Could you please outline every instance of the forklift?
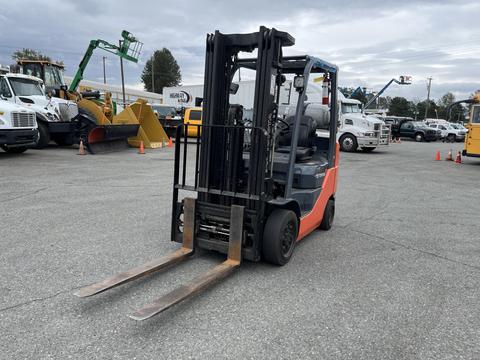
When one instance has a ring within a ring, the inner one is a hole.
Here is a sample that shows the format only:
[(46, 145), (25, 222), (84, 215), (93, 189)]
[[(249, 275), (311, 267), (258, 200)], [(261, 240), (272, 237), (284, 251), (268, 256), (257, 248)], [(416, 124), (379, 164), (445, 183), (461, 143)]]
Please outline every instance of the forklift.
[[(180, 248), (171, 254), (80, 289), (74, 294), (80, 297), (91, 296), (147, 275), (189, 258), (198, 248), (212, 250), (227, 255), (225, 261), (128, 316), (136, 320), (145, 320), (192, 296), (238, 268), (243, 260), (258, 261), (263, 260), (276, 265), (285, 265), (291, 259), (296, 243), (318, 228), (329, 231), (334, 218), (339, 155), (339, 147), (336, 140), (337, 122), (337, 84), (338, 70), (336, 66), (312, 56), (283, 56), (283, 48), (294, 45), (295, 39), (287, 33), (261, 26), (258, 32), (243, 34), (225, 34), (218, 32), (207, 35), (202, 124), (185, 124), (176, 131), (171, 233), (171, 240), (182, 244)], [(330, 83), (329, 99), (330, 119), (319, 123), (311, 116), (305, 116), (307, 86), (311, 73), (322, 74)], [(247, 123), (243, 117), (243, 106), (229, 103), (229, 95), (239, 89), (232, 82), (236, 72), (241, 68), (255, 71), (255, 84), (253, 119)], [(291, 116), (279, 116), (279, 89), (288, 77), (292, 77), (298, 96), (295, 115)], [(187, 141), (189, 126), (196, 126), (196, 139)], [(242, 53), (250, 53), (256, 50), (257, 58), (241, 58)]]

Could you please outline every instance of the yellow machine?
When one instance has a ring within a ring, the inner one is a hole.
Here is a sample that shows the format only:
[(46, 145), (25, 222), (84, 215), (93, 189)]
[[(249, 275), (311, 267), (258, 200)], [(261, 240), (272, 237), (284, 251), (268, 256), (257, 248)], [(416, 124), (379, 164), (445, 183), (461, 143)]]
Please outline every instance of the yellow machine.
[[(184, 120), (184, 124), (202, 125), (202, 108), (200, 107), (192, 107), (194, 108), (189, 108), (185, 110)], [(199, 130), (199, 126), (192, 126), (188, 127), (187, 125), (187, 136), (190, 137), (197, 137), (197, 134)]]
[(80, 98), (77, 102), (79, 109), (83, 109), (83, 117), (93, 117), (95, 121), (95, 126), (88, 131), (85, 144), (91, 153), (95, 153), (112, 150), (111, 141), (105, 141), (105, 139), (118, 140), (122, 142), (126, 135), (132, 134), (132, 130), (137, 135), (128, 137), (128, 144), (133, 147), (139, 147), (142, 140), (145, 148), (158, 148), (163, 146), (168, 143), (169, 139), (158, 119), (151, 108), (145, 100), (140, 99), (128, 106), (121, 112), (117, 115), (113, 115), (114, 111), (110, 93), (106, 93), (103, 101), (98, 101), (87, 98)]
[(472, 103), (469, 122), (467, 126), (468, 132), (465, 141), (465, 147), (463, 151), (464, 156), (476, 157), (480, 157), (480, 93), (476, 93), (474, 97)]
[(79, 113), (75, 121), (76, 126), (71, 128), (78, 140), (82, 140), (87, 149), (92, 153), (111, 151), (125, 147), (128, 139), (128, 145), (139, 148), (142, 140), (145, 148), (158, 148), (169, 141), (168, 137), (153, 111), (146, 101), (138, 99), (135, 103), (129, 105), (121, 112), (116, 115), (116, 107), (111, 98), (111, 93), (107, 92), (101, 96), (99, 91), (79, 91), (80, 85), (84, 71), (93, 53), (94, 49), (99, 48), (114, 54), (129, 61), (137, 62), (142, 44), (127, 31), (122, 31), (122, 41), (120, 47), (100, 39), (90, 41), (88, 48), (70, 85), (67, 90), (63, 77), (64, 65), (50, 62), (51, 61), (17, 60), (20, 72), (41, 77), (45, 82), (48, 92), (55, 97), (63, 98), (77, 102)]

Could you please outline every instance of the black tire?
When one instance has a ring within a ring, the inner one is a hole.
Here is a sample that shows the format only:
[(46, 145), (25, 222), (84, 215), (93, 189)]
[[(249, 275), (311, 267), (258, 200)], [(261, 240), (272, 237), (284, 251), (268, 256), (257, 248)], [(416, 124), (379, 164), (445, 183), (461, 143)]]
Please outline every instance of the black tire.
[(454, 134), (448, 134), (447, 139), (449, 142), (454, 143), (456, 140), (456, 135)]
[(275, 209), (270, 215), (267, 220), (264, 230), (262, 248), (264, 260), (273, 264), (282, 266), (289, 262), (294, 250), (298, 232), (298, 219), (293, 211), (284, 209)]
[(50, 139), (50, 135), (48, 129), (48, 127), (44, 122), (38, 121), (38, 132), (39, 136), (35, 147), (38, 149), (41, 149), (49, 145)]
[(346, 134), (342, 135), (339, 141), (341, 150), (347, 152), (354, 152), (358, 149), (358, 144), (356, 138), (351, 134)]
[(368, 152), (366, 153), (374, 151), (377, 148), (375, 147), (363, 147), (360, 149), (364, 152)]
[(329, 199), (326, 205), (324, 213), (321, 224), (320, 224), (319, 228), (323, 230), (329, 230), (332, 226), (334, 220), (335, 210), (335, 200), (333, 199)]
[(27, 149), (28, 148), (24, 146), (14, 147), (9, 147), (5, 145), (2, 145), (1, 147), (5, 152), (13, 154), (19, 154), (25, 152)]
[(424, 140), (424, 135), (421, 133), (416, 133), (414, 138), (416, 142), (423, 142)]

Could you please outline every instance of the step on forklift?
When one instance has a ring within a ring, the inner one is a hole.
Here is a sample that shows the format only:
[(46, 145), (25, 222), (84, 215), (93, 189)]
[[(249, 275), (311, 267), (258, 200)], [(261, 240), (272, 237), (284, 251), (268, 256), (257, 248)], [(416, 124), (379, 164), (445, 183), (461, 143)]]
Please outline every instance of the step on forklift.
[[(337, 66), (311, 56), (283, 56), (283, 48), (294, 45), (294, 38), (285, 32), (261, 27), (258, 32), (243, 34), (223, 34), (218, 31), (207, 36), (203, 114), (203, 124), (185, 124), (185, 129), (179, 127), (176, 132), (171, 239), (182, 244), (178, 250), (166, 256), (78, 290), (76, 296), (88, 297), (157, 271), (188, 258), (199, 248), (212, 250), (225, 254), (227, 260), (128, 316), (136, 320), (145, 320), (188, 298), (218, 280), (227, 276), (240, 265), (242, 260), (258, 261), (262, 259), (275, 265), (285, 265), (291, 258), (296, 242), (318, 228), (328, 230), (333, 224), (339, 155), (339, 147), (336, 141), (337, 119)], [(304, 115), (309, 76), (313, 73), (321, 74), (330, 83), (330, 119), (320, 124), (313, 117)], [(237, 89), (231, 80), (240, 68), (255, 70), (256, 80), (252, 121), (244, 121), (242, 105), (229, 103), (229, 95)], [(279, 116), (279, 89), (288, 77), (293, 77), (294, 86), (299, 95), (295, 115), (287, 117)], [(196, 140), (187, 143), (188, 126), (196, 126)], [(239, 58), (240, 53), (250, 53), (255, 50), (259, 56), (255, 58)], [(322, 136), (316, 135), (319, 128), (323, 129)]]

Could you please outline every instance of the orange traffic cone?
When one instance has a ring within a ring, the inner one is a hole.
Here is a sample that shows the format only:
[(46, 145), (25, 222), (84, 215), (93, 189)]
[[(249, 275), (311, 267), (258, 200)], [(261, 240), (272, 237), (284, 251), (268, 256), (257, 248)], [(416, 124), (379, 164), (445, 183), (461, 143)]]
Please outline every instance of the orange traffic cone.
[(453, 161), (452, 150), (450, 149), (445, 160), (448, 161)]
[(441, 159), (440, 151), (438, 151), (436, 152), (435, 161), (440, 161)]
[(86, 155), (85, 146), (84, 148), (83, 140), (80, 140), (79, 149), (78, 155)]
[(455, 161), (455, 163), (460, 164), (462, 163), (462, 156), (460, 150), (457, 154)]
[(139, 151), (138, 153), (141, 154), (145, 154), (144, 142), (142, 141), (141, 140)]
[(169, 137), (168, 147), (173, 147), (173, 144), (172, 137)]

